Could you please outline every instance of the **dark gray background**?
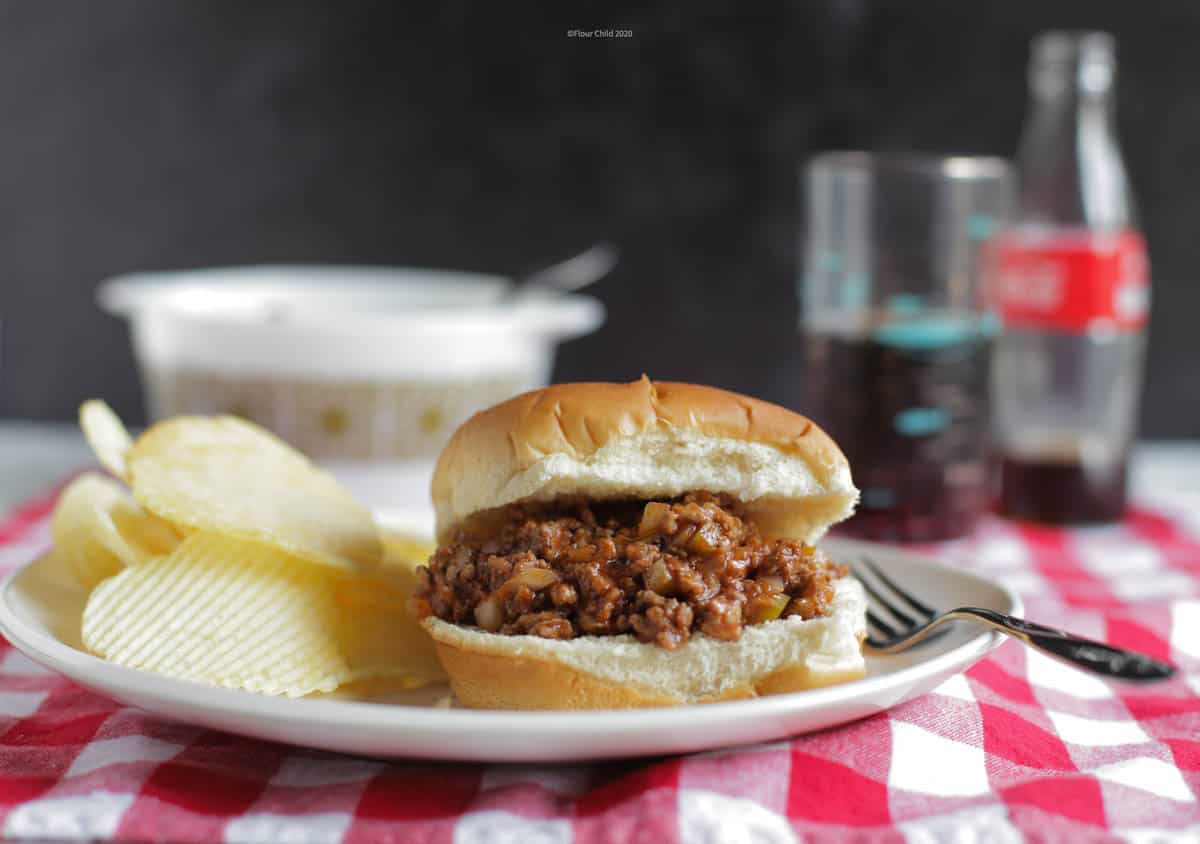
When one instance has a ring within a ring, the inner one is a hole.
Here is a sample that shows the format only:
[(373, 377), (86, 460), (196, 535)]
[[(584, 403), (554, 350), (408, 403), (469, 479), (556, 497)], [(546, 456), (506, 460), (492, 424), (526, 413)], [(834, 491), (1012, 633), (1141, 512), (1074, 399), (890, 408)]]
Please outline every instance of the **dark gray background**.
[[(1175, 0), (973, 3), (951, 0), (744, 4), (751, 14), (680, 4), (607, 3), (586, 9), (549, 12), (556, 4), (253, 3), (110, 0), (95, 2), (0, 2), (0, 317), (3, 321), (0, 414), (36, 418), (70, 418), (81, 396), (102, 395), (136, 421), (141, 405), (125, 328), (95, 309), (91, 291), (102, 277), (129, 270), (275, 261), (391, 263), (521, 272), (607, 236), (623, 245), (625, 261), (596, 291), (610, 307), (605, 330), (561, 349), (559, 379), (657, 377), (708, 381), (785, 402), (796, 400), (801, 373), (793, 326), (797, 164), (815, 150), (855, 146), (1011, 154), (1024, 112), (1027, 41), (1036, 30), (1056, 26), (1106, 27), (1120, 39), (1120, 130), (1151, 248), (1155, 289), (1143, 432), (1152, 437), (1200, 437), (1197, 337), (1200, 198), (1200, 4)], [(631, 28), (631, 39), (570, 40), (568, 28)]]

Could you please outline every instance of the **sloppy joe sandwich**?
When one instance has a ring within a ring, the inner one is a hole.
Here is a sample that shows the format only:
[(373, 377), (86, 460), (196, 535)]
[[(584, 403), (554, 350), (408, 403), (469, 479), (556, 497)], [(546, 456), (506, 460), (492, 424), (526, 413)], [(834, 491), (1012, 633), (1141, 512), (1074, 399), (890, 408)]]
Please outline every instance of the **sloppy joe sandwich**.
[(432, 484), (439, 547), (419, 573), (413, 607), (431, 636), (458, 700), (470, 707), (529, 709), (619, 708), (709, 702), (793, 691), (856, 679), (864, 674), (865, 602), (861, 585), (813, 545), (830, 525), (851, 515), (858, 496), (845, 458), (832, 439), (804, 416), (739, 394), (701, 386), (643, 379), (629, 384), (567, 383), (527, 393), (475, 415), (457, 430), (439, 458)]

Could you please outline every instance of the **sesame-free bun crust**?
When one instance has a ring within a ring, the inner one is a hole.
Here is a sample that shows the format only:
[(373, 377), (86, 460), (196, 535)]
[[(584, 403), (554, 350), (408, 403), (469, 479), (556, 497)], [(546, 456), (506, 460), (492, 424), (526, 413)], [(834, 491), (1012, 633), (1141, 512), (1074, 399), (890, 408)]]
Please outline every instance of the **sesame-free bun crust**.
[(431, 635), (458, 702), (470, 708), (551, 710), (641, 708), (717, 702), (804, 690), (859, 679), (866, 673), (860, 644), (865, 632), (865, 600), (861, 584), (848, 577), (837, 582), (837, 591), (830, 615), (805, 621), (795, 617), (745, 627), (739, 640), (726, 643), (697, 633), (680, 648), (671, 652), (654, 644), (641, 643), (629, 635), (552, 640), (526, 635), (493, 634), (430, 617), (421, 623)]
[(698, 385), (651, 381), (646, 377), (631, 383), (566, 383), (523, 394), (475, 415), (457, 430), (439, 457), (431, 487), (440, 542), (471, 515), (520, 501), (547, 501), (562, 496), (581, 495), (593, 498), (668, 498), (699, 490), (728, 494), (742, 502), (765, 536), (815, 541), (834, 523), (850, 516), (858, 497), (846, 459), (832, 439), (808, 419), (790, 410), (731, 392)]

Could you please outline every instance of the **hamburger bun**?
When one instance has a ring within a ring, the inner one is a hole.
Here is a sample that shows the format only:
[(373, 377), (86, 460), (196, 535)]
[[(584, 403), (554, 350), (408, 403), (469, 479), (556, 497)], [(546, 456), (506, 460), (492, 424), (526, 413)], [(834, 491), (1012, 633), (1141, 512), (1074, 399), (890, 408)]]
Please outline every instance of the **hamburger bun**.
[(805, 417), (784, 408), (738, 394), (704, 386), (650, 381), (646, 376), (629, 384), (597, 383), (560, 384), (524, 394), (476, 414), (456, 431), (438, 459), (432, 482), (438, 541), (443, 542), (470, 516), (520, 501), (548, 501), (561, 496), (580, 495), (595, 499), (618, 498), (662, 499), (697, 490), (728, 494), (743, 503), (764, 536), (814, 543), (831, 525), (850, 516), (858, 499), (846, 458), (828, 435)]
[[(545, 502), (560, 498), (665, 500), (695, 491), (725, 494), (736, 500), (764, 537), (814, 543), (832, 524), (851, 515), (858, 498), (847, 461), (832, 439), (807, 418), (778, 406), (710, 387), (643, 379), (628, 384), (588, 383), (561, 384), (526, 393), (475, 415), (456, 431), (438, 459), (432, 485), (439, 543), (445, 543), (466, 525), (474, 533), (487, 532), (488, 514), (513, 503)], [(528, 635), (503, 635), (430, 617), (424, 620), (457, 698), (468, 707), (519, 709), (596, 709), (693, 704), (796, 691), (856, 679), (866, 673), (860, 645), (865, 632), (865, 602), (861, 585), (849, 577), (837, 580), (831, 613), (807, 620), (795, 616), (745, 626), (736, 642), (714, 639), (696, 631), (676, 650), (640, 642), (631, 635), (581, 636), (560, 640)]]
[(470, 708), (548, 710), (637, 708), (718, 702), (804, 690), (862, 678), (865, 668), (860, 645), (865, 632), (865, 600), (862, 585), (850, 578), (840, 579), (831, 615), (807, 620), (793, 617), (745, 627), (737, 641), (722, 641), (697, 633), (675, 651), (640, 642), (634, 636), (584, 636), (564, 641), (525, 635), (498, 635), (428, 617), (424, 622), (458, 701)]

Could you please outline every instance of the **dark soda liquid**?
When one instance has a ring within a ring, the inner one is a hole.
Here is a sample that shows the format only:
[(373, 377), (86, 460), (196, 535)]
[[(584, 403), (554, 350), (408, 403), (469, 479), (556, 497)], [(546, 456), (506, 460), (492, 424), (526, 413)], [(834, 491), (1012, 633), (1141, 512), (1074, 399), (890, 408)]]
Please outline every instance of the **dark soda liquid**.
[(860, 337), (810, 332), (807, 338), (804, 402), (801, 408), (835, 439), (850, 462), (852, 476), (862, 496), (855, 515), (840, 527), (847, 533), (882, 541), (935, 541), (968, 534), (990, 503), (986, 452), (990, 337), (972, 332), (936, 338), (937, 342), (915, 342), (904, 336), (890, 342), (876, 334)]
[(1106, 523), (1120, 520), (1126, 508), (1127, 457), (1107, 464), (1087, 465), (1077, 460), (1033, 459), (1004, 456), (999, 463), (999, 494), (996, 508), (1003, 515), (1014, 519), (1054, 524), (1073, 524)]

